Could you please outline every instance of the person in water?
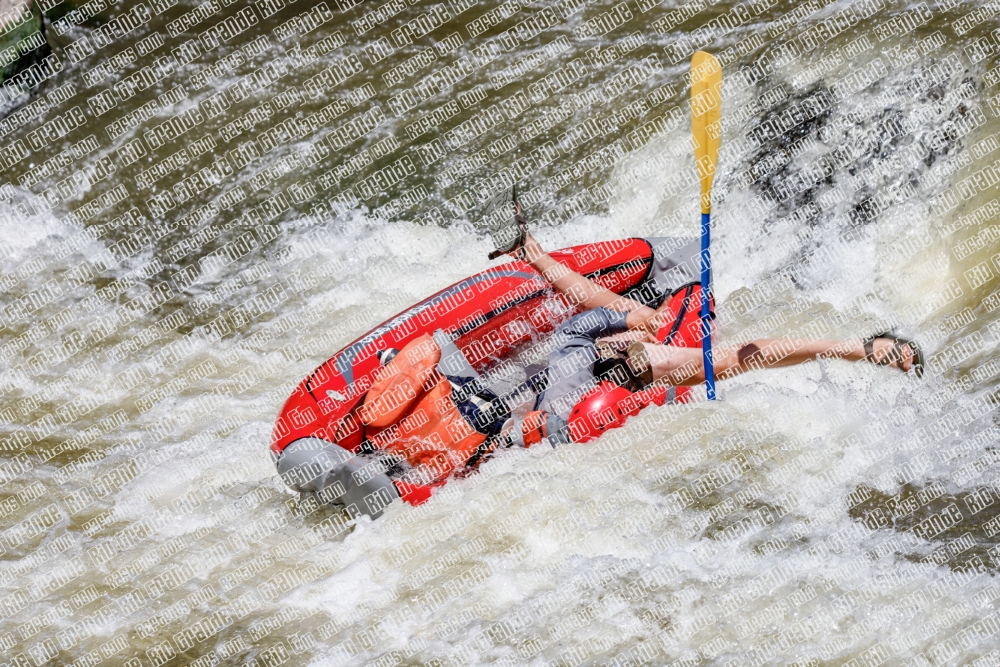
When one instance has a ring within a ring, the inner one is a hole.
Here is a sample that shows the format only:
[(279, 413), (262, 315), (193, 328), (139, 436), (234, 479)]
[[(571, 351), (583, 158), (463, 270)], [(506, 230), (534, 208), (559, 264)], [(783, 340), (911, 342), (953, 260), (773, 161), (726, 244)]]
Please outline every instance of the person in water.
[[(527, 232), (515, 194), (512, 199), (520, 229), (517, 241), (502, 252), (527, 263), (579, 312), (557, 328), (548, 368), (559, 372), (543, 374), (534, 385), (540, 389), (531, 405), (517, 408), (489, 390), (447, 333), (440, 330), (411, 340), (400, 350), (385, 351), (380, 357), (382, 368), (357, 411), (354, 430), (339, 430), (334, 442), (308, 437), (288, 445), (276, 461), (279, 473), (292, 488), (315, 496), (319, 503), (346, 506), (354, 513), (378, 517), (396, 497), (416, 506), (455, 473), (474, 468), (498, 449), (514, 446), (529, 447), (544, 440), (554, 444), (591, 441), (647, 406), (689, 400), (689, 387), (705, 383), (703, 355), (699, 339), (700, 286), (687, 274), (689, 282), (646, 303), (611, 291), (557, 261)], [(752, 370), (792, 366), (819, 358), (865, 361), (921, 374), (924, 360), (916, 343), (887, 333), (862, 340), (759, 339), (732, 346), (712, 346), (716, 377), (721, 381)]]
[[(568, 268), (552, 258), (527, 232), (524, 244), (510, 254), (527, 262), (572, 304), (586, 311), (600, 309), (607, 324), (602, 333), (615, 341), (630, 340), (627, 350), (633, 369), (637, 370), (645, 384), (660, 383), (676, 386), (693, 386), (705, 383), (704, 361), (701, 347), (680, 347), (661, 344), (656, 335), (664, 326), (667, 303), (655, 310), (630, 298), (618, 295)], [(756, 340), (736, 346), (713, 347), (713, 359), (716, 377), (726, 379), (753, 370), (797, 365), (818, 358), (837, 358), (852, 361), (867, 361), (922, 375), (920, 351), (915, 342), (886, 334), (865, 339), (823, 340), (785, 338)]]
[[(583, 311), (563, 324), (557, 333), (558, 344), (550, 356), (549, 367), (558, 366), (570, 358), (585, 361), (541, 393), (528, 419), (509, 421), (502, 430), (516, 444), (530, 444), (544, 437), (555, 443), (592, 440), (608, 427), (618, 426), (639, 407), (669, 402), (684, 402), (689, 396), (677, 389), (705, 384), (704, 358), (700, 338), (701, 284), (688, 283), (664, 298), (657, 308), (614, 292), (570, 269), (549, 255), (526, 229), (519, 204), (513, 196), (519, 238), (505, 254), (527, 263), (572, 305)], [(786, 338), (756, 340), (733, 346), (713, 346), (712, 355), (716, 378), (722, 380), (756, 369), (792, 366), (823, 357), (875, 363), (923, 375), (922, 353), (916, 343), (885, 332), (867, 339), (821, 340)], [(650, 393), (653, 387), (670, 388), (670, 392)], [(688, 265), (699, 260), (689, 257)]]

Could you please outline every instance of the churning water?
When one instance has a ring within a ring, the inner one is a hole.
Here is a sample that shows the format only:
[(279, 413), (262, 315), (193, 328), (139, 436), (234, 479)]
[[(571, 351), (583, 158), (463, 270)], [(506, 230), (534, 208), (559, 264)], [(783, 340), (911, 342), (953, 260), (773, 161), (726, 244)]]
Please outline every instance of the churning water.
[[(997, 375), (1000, 302), (995, 162), (998, 158), (996, 3), (647, 1), (289, 3), (149, 2), (148, 23), (127, 29), (140, 3), (118, 2), (86, 21), (58, 20), (47, 32), (63, 68), (26, 100), (3, 129), (0, 374), (0, 663), (15, 665), (665, 664), (739, 666), (1000, 664)], [(713, 212), (719, 344), (776, 336), (859, 337), (894, 327), (920, 341), (930, 360), (923, 380), (873, 365), (831, 361), (751, 374), (720, 384), (721, 400), (650, 410), (594, 444), (506, 451), (417, 508), (396, 503), (374, 524), (301, 504), (276, 475), (267, 449), (276, 412), (301, 378), (347, 343), (416, 301), (488, 265), (489, 240), (475, 231), (476, 203), (498, 183), (518, 181), (533, 229), (547, 248), (632, 235), (697, 234), (697, 184), (689, 127), (687, 62), (698, 47), (715, 53), (724, 67), (722, 151)], [(214, 51), (197, 37), (219, 25)]]

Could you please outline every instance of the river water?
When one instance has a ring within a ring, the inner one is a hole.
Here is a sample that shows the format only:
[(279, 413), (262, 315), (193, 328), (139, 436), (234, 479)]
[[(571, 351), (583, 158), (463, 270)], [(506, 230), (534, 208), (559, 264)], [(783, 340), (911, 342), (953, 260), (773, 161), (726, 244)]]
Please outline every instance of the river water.
[[(0, 211), (3, 294), (0, 336), (0, 664), (19, 665), (578, 665), (1000, 665), (997, 451), (998, 229), (994, 164), (1000, 157), (996, 3), (944, 2), (591, 2), (262, 2), (92, 3), (93, 17), (56, 4), (47, 34), (62, 67), (22, 101), (3, 129)], [(594, 444), (506, 451), (418, 508), (395, 504), (374, 524), (305, 505), (277, 477), (267, 449), (277, 410), (302, 377), (347, 343), (416, 301), (486, 266), (490, 241), (473, 227), (484, 193), (517, 180), (534, 231), (547, 248), (625, 236), (698, 234), (697, 191), (685, 75), (697, 47), (715, 53), (724, 67), (722, 151), (714, 194), (713, 245), (720, 344), (767, 336), (858, 337), (893, 328), (920, 341), (929, 358), (925, 377), (835, 360), (748, 375), (720, 384), (721, 400), (650, 410)]]

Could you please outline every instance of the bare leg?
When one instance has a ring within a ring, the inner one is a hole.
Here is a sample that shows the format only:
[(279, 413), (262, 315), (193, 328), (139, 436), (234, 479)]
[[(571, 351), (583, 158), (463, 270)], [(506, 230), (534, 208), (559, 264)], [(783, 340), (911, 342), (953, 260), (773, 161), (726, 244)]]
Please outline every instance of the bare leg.
[(648, 334), (654, 334), (660, 324), (657, 311), (626, 297), (620, 296), (563, 265), (550, 256), (530, 234), (526, 234), (526, 240), (523, 247), (511, 255), (516, 256), (523, 252), (523, 259), (540, 273), (550, 284), (572, 304), (586, 310), (601, 307), (627, 313), (627, 325), (630, 330), (640, 330)]
[[(836, 358), (854, 361), (865, 360), (863, 340), (851, 339), (841, 341), (794, 339), (761, 339), (736, 347), (718, 347), (713, 350), (716, 376), (720, 379), (730, 378), (750, 370), (797, 365), (812, 360), (818, 356), (825, 358)], [(640, 343), (629, 348), (629, 354), (637, 371), (652, 367), (652, 381), (671, 385), (690, 386), (705, 383), (702, 349), (698, 348), (685, 348)], [(892, 351), (893, 342), (887, 339), (876, 339), (873, 348), (874, 358), (879, 361)], [(912, 350), (905, 346), (903, 354), (902, 370), (909, 370), (913, 363)]]

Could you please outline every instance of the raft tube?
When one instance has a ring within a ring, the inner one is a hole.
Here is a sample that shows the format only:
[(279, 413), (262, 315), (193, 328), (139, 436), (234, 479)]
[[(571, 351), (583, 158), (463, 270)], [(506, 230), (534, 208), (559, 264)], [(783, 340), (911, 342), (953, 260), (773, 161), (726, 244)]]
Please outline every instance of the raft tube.
[[(303, 380), (287, 400), (276, 421), (270, 448), (276, 455), (297, 439), (312, 437), (332, 442), (354, 453), (362, 441), (351, 414), (362, 403), (379, 365), (379, 352), (390, 348), (399, 349), (411, 340), (441, 328), (451, 334), (460, 350), (479, 373), (487, 371), (520, 346), (547, 334), (576, 311), (527, 263), (516, 261), (481, 272), (444, 289), (386, 321), (343, 348)], [(661, 263), (654, 260), (654, 246), (658, 257), (664, 242), (672, 242), (662, 253), (677, 249), (678, 239), (631, 239), (580, 245), (550, 253), (554, 259), (618, 294), (626, 293), (645, 302), (662, 301), (665, 289)], [(692, 270), (686, 265), (680, 276), (667, 282), (683, 282)]]

